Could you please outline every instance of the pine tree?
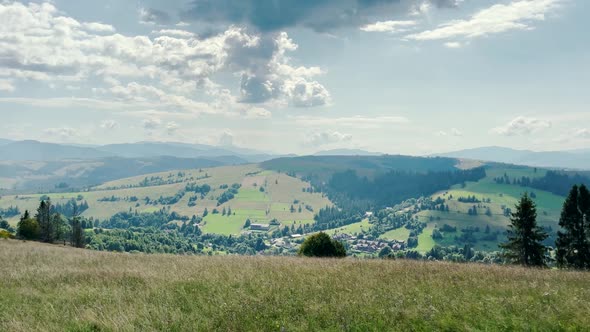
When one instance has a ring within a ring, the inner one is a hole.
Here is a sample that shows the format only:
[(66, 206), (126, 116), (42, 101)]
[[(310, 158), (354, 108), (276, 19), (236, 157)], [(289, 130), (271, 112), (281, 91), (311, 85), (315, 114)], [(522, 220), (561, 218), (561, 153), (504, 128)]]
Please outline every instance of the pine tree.
[(512, 213), (511, 220), (508, 231), (508, 242), (499, 245), (504, 251), (505, 258), (512, 263), (528, 266), (546, 266), (546, 259), (545, 255), (547, 248), (541, 243), (549, 236), (542, 228), (537, 225), (536, 218), (537, 216), (535, 203), (530, 198), (526, 192), (516, 206), (516, 212)]
[(559, 231), (556, 243), (557, 250), (556, 257), (558, 266), (565, 268), (587, 269), (590, 268), (590, 194), (587, 188), (583, 184), (579, 187), (574, 185), (564, 203), (560, 219), (559, 224), (563, 231)]
[(72, 212), (71, 225), (71, 245), (77, 248), (83, 248), (85, 245), (84, 233), (81, 221), (80, 219), (78, 206), (74, 203)]
[(44, 242), (52, 243), (55, 239), (55, 230), (54, 219), (51, 213), (51, 202), (48, 198), (48, 201), (42, 200), (37, 210), (36, 218), (39, 225), (40, 235), (40, 240)]

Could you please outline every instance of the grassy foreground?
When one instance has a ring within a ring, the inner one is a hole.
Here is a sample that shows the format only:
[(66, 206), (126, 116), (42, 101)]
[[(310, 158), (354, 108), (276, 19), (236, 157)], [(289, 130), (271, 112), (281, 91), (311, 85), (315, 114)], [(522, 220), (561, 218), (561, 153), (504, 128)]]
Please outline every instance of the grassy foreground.
[(278, 257), (184, 257), (180, 256), (116, 254), (0, 239), (0, 331), (58, 331), (67, 330), (90, 331), (147, 331), (152, 330), (181, 331), (315, 331), (319, 330), (348, 331), (398, 330), (402, 331), (461, 330), (587, 330), (590, 324), (590, 273), (524, 269), (510, 267), (403, 261), (306, 259)]

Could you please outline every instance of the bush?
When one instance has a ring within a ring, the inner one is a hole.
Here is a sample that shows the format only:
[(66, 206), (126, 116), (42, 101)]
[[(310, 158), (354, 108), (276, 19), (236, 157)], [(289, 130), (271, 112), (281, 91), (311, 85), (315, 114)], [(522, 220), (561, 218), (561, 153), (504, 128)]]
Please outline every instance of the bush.
[(36, 219), (29, 218), (22, 218), (18, 225), (17, 230), (17, 234), (19, 238), (27, 240), (38, 240), (40, 233), (40, 227)]
[(15, 238), (12, 233), (8, 232), (7, 230), (1, 229), (0, 232), (0, 239), (13, 239)]
[(346, 257), (346, 250), (343, 244), (338, 241), (334, 240), (328, 235), (326, 233), (320, 232), (320, 233), (312, 235), (305, 239), (299, 250), (299, 255), (310, 257)]

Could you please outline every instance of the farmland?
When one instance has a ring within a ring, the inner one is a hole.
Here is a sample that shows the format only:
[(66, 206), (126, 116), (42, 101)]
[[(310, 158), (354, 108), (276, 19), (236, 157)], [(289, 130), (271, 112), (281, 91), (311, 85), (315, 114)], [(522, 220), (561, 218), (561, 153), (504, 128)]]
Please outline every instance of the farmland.
[[(210, 213), (204, 217), (203, 231), (227, 235), (240, 233), (247, 218), (254, 222), (267, 223), (274, 219), (289, 225), (313, 222), (314, 211), (333, 204), (320, 193), (311, 193), (303, 191), (310, 185), (300, 180), (281, 173), (261, 169), (254, 165), (242, 165), (156, 173), (111, 181), (81, 192), (11, 195), (0, 197), (0, 208), (18, 207), (22, 214), (25, 210), (35, 211), (41, 198), (50, 198), (54, 204), (62, 204), (72, 199), (88, 202), (89, 208), (83, 213), (84, 217), (102, 220), (107, 219), (119, 212), (135, 211), (139, 213), (145, 212), (150, 213), (165, 208), (170, 212), (189, 217), (193, 215), (202, 216), (207, 209)], [(219, 205), (218, 198), (227, 190), (222, 187), (235, 185), (239, 186), (238, 193), (231, 199)], [(212, 188), (206, 195), (200, 196), (186, 191), (187, 183), (199, 186), (207, 185)], [(177, 202), (173, 201), (169, 204), (158, 200), (171, 198), (181, 193)], [(224, 209), (231, 209), (233, 215), (223, 216), (212, 211), (220, 212)], [(18, 215), (7, 219), (13, 224), (17, 223)], [(194, 204), (189, 204), (192, 197)]]

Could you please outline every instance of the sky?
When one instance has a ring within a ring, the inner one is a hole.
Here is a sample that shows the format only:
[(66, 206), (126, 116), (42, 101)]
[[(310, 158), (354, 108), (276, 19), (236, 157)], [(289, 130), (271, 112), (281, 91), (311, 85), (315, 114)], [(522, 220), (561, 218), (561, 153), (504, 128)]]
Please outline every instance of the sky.
[(28, 139), (62, 143), (99, 144), (145, 141), (169, 141), (247, 147), (268, 152), (306, 154), (321, 150), (351, 148), (395, 154), (419, 155), (492, 145), (541, 151), (587, 148), (590, 142), (590, 1), (584, 0), (145, 0), (135, 1), (105, 0), (0, 1), (0, 137), (17, 140)]

